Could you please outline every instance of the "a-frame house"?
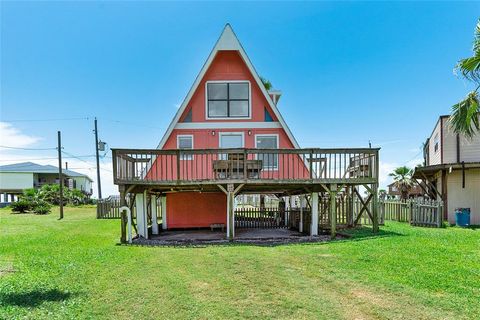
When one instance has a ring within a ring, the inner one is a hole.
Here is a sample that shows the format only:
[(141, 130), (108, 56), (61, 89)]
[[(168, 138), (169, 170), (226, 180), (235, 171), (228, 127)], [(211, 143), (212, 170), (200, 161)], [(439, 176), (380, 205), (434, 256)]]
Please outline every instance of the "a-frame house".
[[(229, 24), (227, 24), (166, 132), (157, 149), (205, 149), (228, 148), (299, 148), (298, 144), (283, 118), (275, 103), (280, 97), (280, 91), (268, 92)], [(207, 193), (187, 192), (167, 194), (167, 227), (174, 228), (208, 227), (212, 224), (219, 223), (226, 224), (226, 195), (219, 189), (218, 192)], [(183, 161), (193, 161), (186, 157)]]
[[(148, 150), (113, 149), (114, 182), (119, 185), (122, 200), (128, 194), (135, 195), (138, 234), (143, 237), (149, 237), (148, 224), (152, 225), (153, 234), (158, 233), (157, 210), (161, 211), (162, 229), (208, 228), (214, 226), (226, 226), (228, 237), (233, 238), (235, 226), (246, 217), (234, 218), (235, 196), (241, 193), (266, 193), (284, 196), (311, 194), (312, 210), (309, 225), (302, 229), (313, 235), (318, 234), (318, 192), (339, 192), (351, 183), (378, 184), (378, 149), (301, 149), (277, 107), (282, 92), (275, 90), (268, 91), (229, 24), (227, 24), (156, 149)], [(278, 224), (288, 227), (303, 225), (298, 217), (267, 217), (262, 213), (263, 225)], [(155, 205), (158, 197), (161, 203), (158, 210)]]

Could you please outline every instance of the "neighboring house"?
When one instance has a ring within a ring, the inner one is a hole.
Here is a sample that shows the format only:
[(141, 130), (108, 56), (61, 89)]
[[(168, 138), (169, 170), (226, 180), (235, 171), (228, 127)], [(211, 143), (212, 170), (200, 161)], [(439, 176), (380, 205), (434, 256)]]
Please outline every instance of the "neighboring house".
[[(157, 217), (152, 211), (157, 207), (148, 205), (156, 202), (156, 197), (161, 197), (162, 223), (164, 229), (202, 228), (225, 223), (228, 237), (233, 238), (236, 219), (233, 212), (235, 194), (266, 194), (284, 196), (309, 194), (313, 209), (309, 232), (313, 235), (318, 235), (318, 193), (361, 184), (373, 186), (370, 190), (376, 194), (378, 182), (378, 149), (301, 149), (277, 107), (281, 92), (277, 90), (268, 92), (229, 24), (227, 24), (156, 149), (145, 150), (125, 149), (112, 149), (114, 174), (114, 183), (118, 185), (122, 202), (128, 194), (135, 196), (138, 235), (147, 238), (150, 217)], [(153, 234), (157, 226), (155, 221), (151, 221)]]
[[(3, 194), (3, 201), (8, 203), (8, 195), (10, 195), (10, 200), (14, 199), (14, 195), (18, 195), (22, 193), (24, 189), (33, 188), (39, 188), (43, 185), (48, 184), (58, 184), (59, 180), (58, 167), (47, 165), (41, 165), (30, 162), (20, 163), (0, 166), (0, 194)], [(64, 186), (71, 189), (76, 189), (85, 193), (88, 197), (92, 195), (92, 184), (93, 180), (86, 175), (71, 170), (63, 169), (64, 181)]]
[(431, 135), (426, 141), (424, 148), (424, 160), (425, 166), (415, 168), (414, 178), (424, 180), (424, 190), (433, 198), (442, 199), (445, 205), (445, 218), (451, 223), (455, 223), (455, 208), (471, 208), (471, 224), (480, 225), (480, 132), (475, 135), (472, 139), (468, 139), (463, 136), (454, 133), (448, 123), (449, 117), (447, 114), (439, 117)]
[[(409, 199), (410, 198), (414, 198), (423, 195), (424, 193), (423, 189), (418, 185), (413, 185), (410, 190), (408, 194)], [(402, 195), (396, 186), (395, 183), (392, 183), (388, 185), (388, 196), (399, 197)]]

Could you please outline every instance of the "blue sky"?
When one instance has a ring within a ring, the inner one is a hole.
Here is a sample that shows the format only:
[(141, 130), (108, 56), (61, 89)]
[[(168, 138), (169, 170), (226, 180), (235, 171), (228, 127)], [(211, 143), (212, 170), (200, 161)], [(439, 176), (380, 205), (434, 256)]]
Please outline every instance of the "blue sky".
[[(421, 157), (419, 147), (432, 130), (439, 115), (448, 113), (451, 106), (465, 95), (471, 86), (453, 75), (452, 69), (458, 59), (470, 55), (474, 28), (480, 12), (480, 2), (368, 3), (354, 2), (329, 3), (184, 3), (136, 2), (1, 2), (1, 112), (2, 130), (1, 145), (34, 148), (56, 147), (56, 130), (62, 130), (65, 152), (82, 157), (67, 159), (73, 167), (94, 177), (93, 117), (98, 117), (100, 137), (112, 147), (152, 148), (156, 146), (226, 23), (231, 24), (258, 72), (284, 92), (279, 107), (291, 129), (302, 147), (364, 147), (370, 139), (373, 145), (382, 147), (381, 159), (384, 176), (393, 167), (414, 162)], [(1, 165), (19, 159), (55, 158), (55, 150), (24, 150), (0, 149)], [(106, 194), (116, 191), (111, 183), (110, 158), (102, 159)], [(48, 121), (11, 121), (12, 120), (82, 118), (74, 120)], [(56, 162), (51, 159), (43, 159), (37, 162)], [(389, 181), (382, 177), (383, 186)]]

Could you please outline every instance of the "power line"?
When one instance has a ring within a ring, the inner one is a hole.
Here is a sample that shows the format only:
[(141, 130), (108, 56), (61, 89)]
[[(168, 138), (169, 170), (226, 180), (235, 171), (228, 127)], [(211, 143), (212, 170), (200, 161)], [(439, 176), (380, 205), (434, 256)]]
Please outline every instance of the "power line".
[(89, 117), (77, 117), (73, 118), (60, 118), (40, 119), (23, 119), (1, 120), (3, 122), (40, 122), (59, 121), (64, 121), (83, 120), (89, 120)]
[[(49, 160), (58, 159), (58, 157), (42, 157), (40, 158), (23, 158), (17, 159), (0, 159), (0, 161), (4, 161), (2, 162), (9, 161), (25, 161), (44, 160)], [(78, 159), (78, 158), (90, 158), (95, 156), (93, 155), (86, 155), (82, 156), (73, 156), (61, 157), (65, 159), (70, 159), (74, 158)], [(89, 162), (83, 161), (87, 163)]]
[(95, 157), (95, 155), (81, 156), (77, 156), (72, 154), (65, 151), (63, 151), (61, 152), (73, 158), (75, 158), (79, 160), (88, 164), (90, 164), (90, 163), (80, 158), (83, 157)]
[(26, 148), (18, 147), (6, 146), (0, 145), (0, 148), (12, 149), (19, 150), (28, 150), (32, 151), (49, 150), (56, 150), (57, 148)]
[(147, 125), (140, 123), (131, 122), (120, 120), (111, 119), (105, 118), (99, 118), (99, 119), (115, 123), (123, 124), (127, 124), (139, 127), (151, 128), (152, 129), (164, 130), (166, 128), (164, 127), (160, 127)]

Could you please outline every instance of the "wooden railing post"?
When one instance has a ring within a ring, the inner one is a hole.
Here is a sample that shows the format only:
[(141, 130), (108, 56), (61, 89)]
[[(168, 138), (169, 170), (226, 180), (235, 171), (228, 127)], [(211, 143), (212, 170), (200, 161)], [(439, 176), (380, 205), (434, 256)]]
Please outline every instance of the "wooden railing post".
[(113, 170), (113, 178), (115, 184), (118, 178), (117, 165), (117, 152), (116, 150), (112, 150), (112, 154)]
[(330, 214), (331, 234), (331, 238), (335, 240), (336, 234), (337, 212), (337, 203), (336, 199), (337, 191), (337, 184), (331, 184), (330, 189)]
[(248, 179), (247, 162), (247, 151), (245, 148), (243, 151), (243, 172), (245, 183)]
[(313, 151), (314, 150), (310, 151), (309, 158), (309, 167), (310, 175), (310, 179), (313, 179)]

